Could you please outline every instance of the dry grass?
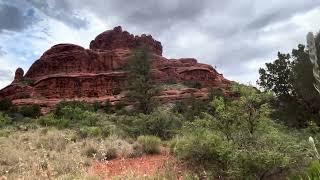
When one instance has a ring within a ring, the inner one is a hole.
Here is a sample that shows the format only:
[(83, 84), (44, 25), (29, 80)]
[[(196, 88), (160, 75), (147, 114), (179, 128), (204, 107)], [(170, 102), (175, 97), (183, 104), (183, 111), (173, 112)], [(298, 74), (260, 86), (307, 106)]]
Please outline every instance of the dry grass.
[(86, 167), (90, 165), (90, 160), (80, 154), (81, 148), (80, 143), (76, 143), (69, 140), (73, 133), (72, 131), (59, 131), (55, 129), (45, 130), (39, 129), (31, 132), (17, 132), (13, 133), (8, 137), (4, 137), (0, 138), (0, 175), (9, 179), (42, 179), (78, 176), (80, 174), (85, 176), (86, 172)]
[[(99, 179), (99, 177), (90, 174), (86, 171), (94, 158), (98, 159), (98, 156), (102, 161), (109, 154), (114, 153), (113, 157), (129, 157), (139, 153), (136, 152), (135, 145), (131, 144), (126, 141), (113, 136), (106, 139), (95, 139), (91, 138), (83, 139), (78, 139), (75, 131), (69, 130), (45, 129), (38, 129), (30, 131), (19, 131), (11, 133), (8, 137), (0, 137), (0, 179)], [(90, 152), (87, 151), (91, 148), (92, 156), (89, 156)]]

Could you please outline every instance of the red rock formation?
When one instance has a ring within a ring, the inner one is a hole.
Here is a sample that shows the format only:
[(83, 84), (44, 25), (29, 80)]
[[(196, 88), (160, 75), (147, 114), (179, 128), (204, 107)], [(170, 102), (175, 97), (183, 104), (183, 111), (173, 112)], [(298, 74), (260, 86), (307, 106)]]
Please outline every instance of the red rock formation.
[(96, 37), (95, 40), (91, 41), (90, 45), (90, 49), (95, 50), (109, 50), (120, 49), (124, 48), (131, 49), (144, 47), (147, 48), (154, 53), (161, 56), (162, 54), (162, 46), (160, 42), (153, 39), (151, 35), (146, 36), (148, 35), (143, 34), (142, 36), (135, 36), (131, 34), (126, 31), (122, 31), (122, 28), (119, 26), (111, 30), (106, 31)]
[(97, 101), (105, 101), (116, 102), (124, 100), (123, 92), (120, 96), (118, 93), (126, 90), (124, 83), (126, 76), (123, 68), (135, 48), (144, 47), (149, 49), (152, 55), (152, 71), (155, 83), (190, 82), (196, 82), (200, 83), (207, 88), (201, 89), (164, 90), (158, 98), (164, 102), (170, 102), (183, 99), (192, 94), (199, 98), (206, 98), (208, 94), (208, 87), (218, 88), (227, 90), (231, 82), (227, 80), (210, 65), (198, 63), (196, 59), (191, 58), (173, 59), (167, 59), (162, 56), (162, 48), (161, 43), (153, 39), (150, 35), (134, 36), (125, 31), (123, 32), (121, 27), (117, 27), (112, 30), (106, 31), (97, 36), (90, 44), (90, 49), (86, 49), (77, 45), (69, 44), (59, 44), (52, 47), (43, 54), (39, 60), (35, 61), (24, 77), (22, 68), (18, 68), (13, 83), (0, 91), (0, 99), (7, 97), (13, 100), (14, 104), (20, 105), (27, 104), (38, 104), (52, 107), (62, 99), (71, 100), (77, 99), (90, 102)]
[(14, 82), (18, 82), (22, 80), (24, 75), (24, 72), (22, 68), (18, 68), (15, 73)]

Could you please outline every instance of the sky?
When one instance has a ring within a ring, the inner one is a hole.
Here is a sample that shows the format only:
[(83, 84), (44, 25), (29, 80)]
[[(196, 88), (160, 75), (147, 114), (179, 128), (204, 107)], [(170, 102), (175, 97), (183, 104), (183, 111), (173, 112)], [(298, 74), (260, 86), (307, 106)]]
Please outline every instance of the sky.
[(150, 34), (157, 40), (161, 41), (164, 50), (163, 55), (168, 58), (195, 57), (199, 62), (209, 64), (214, 67), (228, 79), (248, 84), (255, 84), (259, 76), (258, 69), (266, 63), (275, 59), (278, 51), (288, 53), (300, 43), (305, 44), (305, 36), (309, 31), (318, 32), (320, 28), (320, 0), (218, 0), (87, 0), (0, 0), (0, 89), (12, 83), (15, 70), (20, 66), (26, 72), (33, 62), (38, 59), (48, 49), (52, 46), (59, 43), (74, 43), (89, 49), (89, 43), (100, 33), (119, 25), (125, 30), (137, 35), (144, 34)]

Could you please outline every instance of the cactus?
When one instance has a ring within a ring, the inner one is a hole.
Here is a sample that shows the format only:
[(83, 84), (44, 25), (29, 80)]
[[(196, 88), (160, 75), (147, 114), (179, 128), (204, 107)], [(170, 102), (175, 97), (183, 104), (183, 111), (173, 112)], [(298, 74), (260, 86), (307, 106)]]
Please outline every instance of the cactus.
[(307, 44), (309, 52), (309, 57), (311, 62), (313, 66), (313, 75), (315, 79), (316, 82), (314, 84), (315, 89), (317, 90), (320, 95), (320, 72), (318, 63), (317, 52), (315, 41), (315, 40), (314, 36), (312, 32), (309, 32), (307, 36)]

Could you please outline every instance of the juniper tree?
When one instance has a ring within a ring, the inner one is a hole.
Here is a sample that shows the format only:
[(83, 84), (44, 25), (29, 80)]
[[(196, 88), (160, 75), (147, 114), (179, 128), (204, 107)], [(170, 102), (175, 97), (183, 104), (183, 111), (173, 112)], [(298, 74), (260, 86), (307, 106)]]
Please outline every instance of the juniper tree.
[(158, 91), (155, 85), (152, 81), (152, 77), (151, 68), (152, 62), (149, 53), (147, 49), (139, 49), (135, 50), (128, 63), (126, 67), (127, 73), (127, 85), (129, 91), (127, 95), (130, 101), (133, 101), (136, 105), (137, 111), (147, 114), (151, 113), (155, 106), (156, 102), (153, 97), (158, 93)]

